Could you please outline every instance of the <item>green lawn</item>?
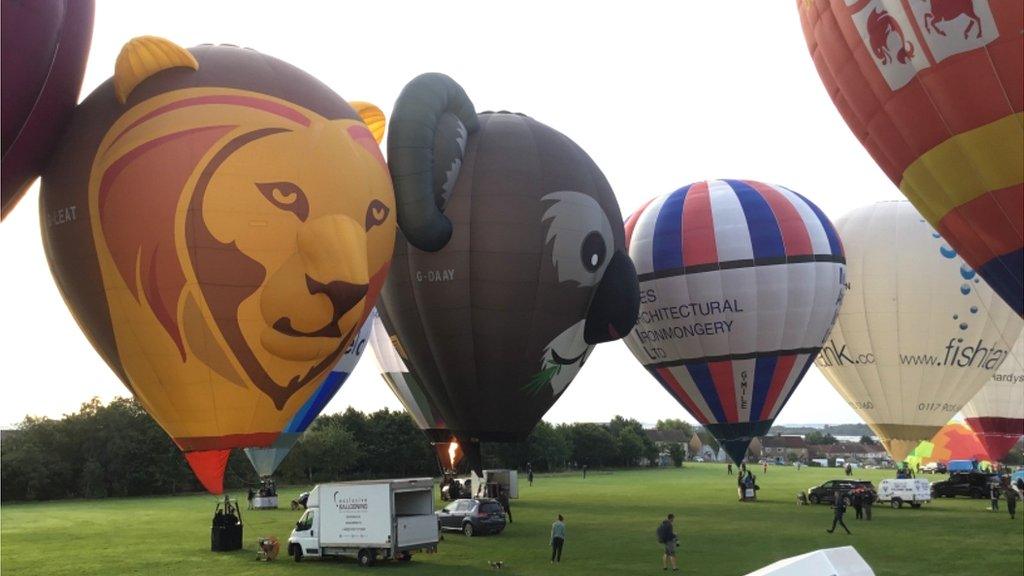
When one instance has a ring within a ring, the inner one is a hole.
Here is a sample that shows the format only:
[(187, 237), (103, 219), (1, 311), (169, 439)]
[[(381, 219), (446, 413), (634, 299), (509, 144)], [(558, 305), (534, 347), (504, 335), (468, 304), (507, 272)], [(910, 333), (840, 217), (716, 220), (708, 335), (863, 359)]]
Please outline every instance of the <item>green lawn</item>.
[[(771, 468), (767, 475), (759, 474), (760, 502), (737, 503), (733, 481), (721, 464), (694, 464), (681, 469), (591, 472), (585, 480), (576, 475), (538, 475), (534, 486), (520, 485), (521, 498), (513, 503), (514, 522), (502, 535), (470, 538), (448, 532), (435, 555), (416, 555), (411, 564), (379, 564), (370, 570), (394, 574), (449, 575), (490, 573), (488, 561), (505, 561), (504, 574), (647, 574), (660, 572), (660, 549), (654, 531), (666, 512), (676, 513), (682, 572), (702, 575), (743, 574), (775, 560), (820, 548), (853, 544), (880, 575), (981, 574), (987, 576), (1024, 574), (1024, 513), (1011, 523), (1002, 501), (1001, 514), (987, 512), (988, 500), (944, 499), (917, 510), (876, 507), (873, 522), (858, 522), (848, 515), (852, 536), (824, 533), (832, 518), (828, 506), (796, 506), (794, 497), (799, 490), (842, 475), (839, 470)], [(259, 535), (275, 535), (285, 541), (298, 514), (285, 509), (245, 514), (245, 550), (233, 553), (209, 552), (209, 525), (215, 499), (207, 494), (171, 497), (3, 505), (0, 515), (0, 566), (4, 575), (175, 574), (332, 574), (360, 570), (353, 560), (293, 563), (287, 556), (270, 565), (255, 561), (255, 541)], [(567, 536), (562, 565), (549, 565), (548, 533), (551, 522), (559, 512), (566, 516)], [(877, 482), (892, 472), (862, 471), (859, 476)], [(298, 493), (300, 488), (282, 489), (282, 500)]]

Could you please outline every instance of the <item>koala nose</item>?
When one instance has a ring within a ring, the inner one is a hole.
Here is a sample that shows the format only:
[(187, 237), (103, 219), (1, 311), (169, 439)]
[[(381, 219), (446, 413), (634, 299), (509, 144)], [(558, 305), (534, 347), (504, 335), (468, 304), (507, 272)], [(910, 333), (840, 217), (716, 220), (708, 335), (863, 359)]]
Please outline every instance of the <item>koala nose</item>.
[[(338, 282), (350, 285), (368, 285), (369, 279), (366, 232), (363, 225), (348, 217), (341, 215), (332, 215), (318, 218), (304, 224), (298, 234), (298, 247), (308, 277), (319, 286), (329, 286)], [(332, 296), (327, 290), (322, 290), (327, 295)]]
[(623, 252), (616, 252), (610, 261), (591, 301), (584, 329), (584, 339), (587, 344), (596, 344), (622, 338), (633, 329), (639, 312), (639, 286), (634, 264)]

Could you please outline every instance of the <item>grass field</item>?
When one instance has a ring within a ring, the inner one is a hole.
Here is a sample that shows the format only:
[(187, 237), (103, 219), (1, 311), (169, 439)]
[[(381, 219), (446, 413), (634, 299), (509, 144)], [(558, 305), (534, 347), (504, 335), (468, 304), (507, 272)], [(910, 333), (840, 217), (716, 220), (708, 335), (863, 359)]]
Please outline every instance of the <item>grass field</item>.
[[(802, 489), (841, 476), (841, 470), (772, 468), (767, 475), (759, 474), (760, 500), (754, 504), (736, 502), (734, 478), (726, 476), (724, 464), (693, 464), (681, 469), (591, 472), (585, 480), (576, 475), (538, 475), (533, 488), (521, 483), (521, 498), (513, 503), (514, 522), (502, 535), (470, 538), (448, 532), (435, 555), (417, 554), (411, 564), (383, 563), (369, 569), (387, 574), (452, 575), (492, 573), (487, 561), (504, 560), (506, 575), (556, 574), (579, 575), (661, 573), (660, 549), (654, 531), (666, 512), (676, 513), (682, 573), (706, 575), (743, 574), (778, 559), (825, 547), (853, 544), (879, 575), (1024, 575), (1024, 513), (1011, 522), (1003, 501), (999, 515), (987, 511), (988, 500), (944, 499), (915, 510), (876, 506), (873, 522), (856, 522), (851, 511), (846, 520), (854, 534), (826, 534), (832, 516), (828, 506), (796, 506), (795, 494)], [(209, 552), (209, 527), (215, 499), (209, 495), (3, 505), (0, 515), (0, 568), (5, 576), (28, 574), (83, 576), (94, 574), (214, 575), (334, 574), (361, 570), (352, 559), (295, 563), (285, 556), (271, 564), (255, 562), (256, 537), (271, 534), (285, 541), (298, 515), (288, 509), (245, 513), (245, 550), (232, 553)], [(549, 564), (548, 536), (550, 524), (558, 512), (566, 516), (567, 536), (562, 565)], [(862, 471), (858, 476), (878, 482), (892, 471)], [(283, 500), (302, 490), (297, 487), (281, 490)]]

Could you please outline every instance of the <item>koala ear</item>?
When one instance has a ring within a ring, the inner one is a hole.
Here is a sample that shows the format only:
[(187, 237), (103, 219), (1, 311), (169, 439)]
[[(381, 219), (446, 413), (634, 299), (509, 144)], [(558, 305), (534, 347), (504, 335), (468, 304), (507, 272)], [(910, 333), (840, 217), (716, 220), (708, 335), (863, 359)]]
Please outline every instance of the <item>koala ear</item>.
[(386, 125), (386, 119), (384, 114), (381, 109), (370, 103), (361, 101), (354, 101), (349, 103), (352, 108), (357, 112), (369, 129), (378, 144), (382, 143)]
[(185, 49), (168, 40), (153, 36), (144, 36), (134, 38), (124, 45), (116, 61), (114, 79), (115, 95), (121, 104), (125, 103), (133, 90), (146, 79), (163, 70), (179, 67), (186, 67), (198, 71), (199, 65), (193, 55)]

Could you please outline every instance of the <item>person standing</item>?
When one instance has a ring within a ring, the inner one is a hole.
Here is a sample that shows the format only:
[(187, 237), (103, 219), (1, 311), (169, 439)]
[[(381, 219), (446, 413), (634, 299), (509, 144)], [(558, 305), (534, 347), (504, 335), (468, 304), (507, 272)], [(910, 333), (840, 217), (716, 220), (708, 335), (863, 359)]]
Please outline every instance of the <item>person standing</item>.
[(559, 514), (556, 521), (552, 523), (550, 543), (552, 550), (551, 563), (560, 562), (565, 537), (565, 526), (563, 516)]
[(843, 516), (846, 510), (846, 506), (844, 501), (838, 491), (834, 494), (834, 506), (833, 504), (834, 514), (833, 522), (831, 528), (826, 530), (829, 533), (834, 532), (837, 523), (844, 528), (847, 534), (851, 534), (848, 528), (843, 521)]
[(508, 492), (499, 485), (498, 488), (497, 499), (500, 505), (501, 505), (507, 516), (509, 525), (513, 522), (512, 516), (510, 508), (510, 501)]
[(674, 514), (669, 513), (666, 518), (659, 526), (657, 533), (659, 543), (663, 544), (664, 548), (663, 559), (663, 570), (667, 570), (670, 563), (674, 572), (678, 570), (676, 556), (676, 552), (678, 545), (678, 537), (674, 532)]
[(865, 490), (862, 499), (864, 511), (864, 519), (869, 522), (872, 518), (872, 506), (876, 497), (875, 491), (870, 490)]
[(532, 488), (534, 478), (533, 469), (532, 471), (532, 466), (529, 462), (527, 465), (527, 475), (529, 484)]
[(1000, 495), (1000, 487), (996, 484), (990, 484), (991, 511), (998, 512), (999, 508), (998, 503)]
[(254, 508), (254, 500), (255, 494), (253, 489), (249, 486), (247, 495), (248, 509), (251, 510)]
[(767, 474), (768, 470), (768, 464), (767, 460), (763, 462), (763, 473), (766, 474)]
[(727, 463), (727, 471), (728, 475), (732, 476), (733, 474), (733, 470), (732, 463)]
[(1012, 486), (1008, 486), (1005, 490), (1006, 504), (1011, 520), (1015, 519), (1015, 513), (1017, 502), (1019, 497), (1016, 491)]
[(588, 468), (587, 464), (583, 464), (582, 467), (582, 477), (585, 479), (587, 475), (587, 468)]
[(855, 510), (855, 519), (863, 519), (863, 508), (864, 488), (857, 488), (850, 494), (851, 502)]

